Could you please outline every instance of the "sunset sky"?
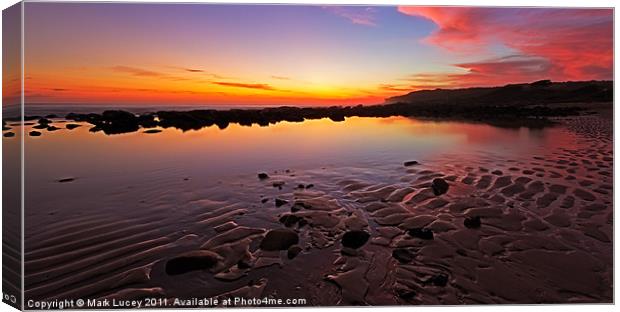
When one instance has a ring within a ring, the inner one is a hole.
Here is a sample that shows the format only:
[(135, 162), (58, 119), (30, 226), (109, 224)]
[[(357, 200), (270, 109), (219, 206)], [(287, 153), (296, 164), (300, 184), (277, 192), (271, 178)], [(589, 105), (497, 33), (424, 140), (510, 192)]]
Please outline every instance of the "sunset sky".
[(33, 3), (25, 6), (25, 94), (27, 103), (87, 103), (243, 105), (333, 105), (381, 103), (387, 97), (421, 89), (498, 85), (547, 79), (558, 81), (575, 80), (612, 80), (613, 11), (604, 9), (532, 9), (377, 6), (373, 7), (171, 4), (101, 4)]

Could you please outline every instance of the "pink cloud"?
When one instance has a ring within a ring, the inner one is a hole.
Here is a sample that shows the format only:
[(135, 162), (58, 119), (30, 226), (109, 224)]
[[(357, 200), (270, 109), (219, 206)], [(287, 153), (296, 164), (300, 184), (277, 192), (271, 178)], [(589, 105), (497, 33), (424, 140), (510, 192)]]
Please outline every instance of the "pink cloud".
[(399, 7), (400, 13), (429, 19), (438, 26), (437, 30), (424, 40), (429, 43), (451, 51), (474, 55), (483, 51), (488, 51), (493, 44), (500, 44), (516, 51), (519, 55), (506, 58), (455, 65), (469, 71), (468, 81), (490, 82), (484, 78), (497, 79), (504, 75), (511, 75), (515, 79), (589, 80), (594, 79), (612, 79), (613, 67), (613, 10), (605, 9), (490, 8), (442, 7)]

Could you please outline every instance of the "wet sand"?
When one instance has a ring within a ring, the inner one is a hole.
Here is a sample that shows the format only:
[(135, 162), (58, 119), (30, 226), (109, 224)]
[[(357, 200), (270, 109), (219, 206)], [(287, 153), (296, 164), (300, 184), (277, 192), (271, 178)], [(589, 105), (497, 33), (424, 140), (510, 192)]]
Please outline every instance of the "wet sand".
[[(612, 120), (602, 115), (560, 118), (569, 141), (556, 143), (554, 148), (540, 149), (510, 157), (485, 151), (463, 153), (456, 150), (416, 164), (380, 162), (365, 167), (343, 166), (297, 170), (284, 167), (259, 178), (256, 173), (214, 180), (162, 171), (162, 178), (143, 181), (139, 187), (129, 184), (121, 191), (101, 190), (97, 205), (108, 209), (85, 206), (67, 212), (62, 209), (27, 212), (25, 267), (26, 299), (105, 298), (175, 298), (208, 297), (305, 298), (308, 305), (367, 305), (612, 302), (612, 219), (612, 164)], [(180, 274), (171, 269), (178, 262), (191, 268), (198, 258), (200, 268)], [(436, 195), (432, 187), (440, 178), (450, 186), (444, 194)], [(78, 186), (81, 178), (64, 177), (56, 185)], [(276, 235), (267, 234), (274, 229), (289, 229)]]

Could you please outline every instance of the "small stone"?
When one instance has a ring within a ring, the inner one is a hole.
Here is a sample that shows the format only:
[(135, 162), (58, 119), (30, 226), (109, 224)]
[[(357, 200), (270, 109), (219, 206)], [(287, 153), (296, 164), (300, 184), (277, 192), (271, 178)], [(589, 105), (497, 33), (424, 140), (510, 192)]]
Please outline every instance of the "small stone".
[(76, 128), (82, 126), (78, 124), (74, 124), (70, 123), (68, 124), (65, 125), (65, 126), (68, 130), (72, 130)]
[(448, 276), (445, 274), (439, 274), (434, 276), (428, 281), (431, 283), (436, 286), (443, 287), (447, 285), (448, 281)]
[(65, 183), (74, 181), (76, 179), (74, 178), (65, 178), (57, 180), (57, 182), (61, 183)]
[(149, 134), (153, 134), (162, 132), (162, 130), (158, 129), (147, 129), (149, 130), (145, 130), (144, 133)]
[(262, 200), (261, 198), (261, 203), (263, 203), (263, 204), (267, 202), (268, 202), (269, 199), (267, 198), (263, 198)]
[(285, 215), (283, 215), (279, 220), (279, 222), (283, 223), (286, 227), (290, 227), (297, 223), (301, 218), (295, 215), (289, 214)]
[(432, 181), (431, 187), (433, 191), (433, 193), (437, 196), (444, 194), (448, 191), (449, 187), (449, 185), (444, 179), (440, 178), (437, 178)]
[(314, 187), (314, 184), (308, 184), (307, 186), (306, 184), (306, 189), (309, 189)]
[(410, 250), (407, 248), (398, 248), (394, 250), (393, 249), (392, 256), (401, 263), (409, 263), (415, 258), (415, 254)]
[(258, 173), (258, 177), (260, 180), (264, 180), (269, 178), (269, 175), (267, 173), (261, 172), (262, 173)]
[(357, 249), (365, 245), (369, 238), (370, 238), (370, 234), (368, 232), (361, 230), (354, 230), (345, 233), (342, 238), (342, 245), (348, 248)]
[(418, 165), (419, 163), (418, 161), (412, 160), (413, 161), (408, 161), (404, 162), (404, 166), (407, 167), (415, 165)]
[(31, 136), (41, 136), (41, 132), (37, 131), (30, 131), (29, 134)]
[(288, 203), (288, 201), (286, 200), (281, 199), (277, 198), (275, 200), (275, 205), (276, 207), (280, 207)]
[(432, 240), (434, 237), (433, 233), (430, 229), (420, 228), (413, 228), (408, 231), (408, 234), (413, 237), (422, 239), (427, 240)]
[(55, 131), (61, 129), (55, 126), (51, 125), (47, 127), (46, 130), (52, 132), (50, 131)]
[(480, 228), (481, 224), (481, 219), (479, 216), (475, 216), (473, 217), (469, 217), (465, 218), (464, 223), (465, 228), (474, 229)]
[(4, 132), (4, 137), (13, 137), (16, 135), (12, 132), (6, 132), (5, 134)]
[(285, 182), (283, 181), (276, 181), (272, 183), (272, 186), (280, 189), (285, 185)]
[(396, 291), (397, 295), (401, 298), (406, 300), (413, 299), (417, 294), (415, 291), (407, 289), (402, 288), (398, 288)]

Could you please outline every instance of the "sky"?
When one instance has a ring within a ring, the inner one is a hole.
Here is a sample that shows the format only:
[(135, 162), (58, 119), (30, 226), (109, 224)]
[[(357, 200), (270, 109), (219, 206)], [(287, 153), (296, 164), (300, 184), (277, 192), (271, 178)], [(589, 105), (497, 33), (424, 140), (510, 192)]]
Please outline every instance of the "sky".
[(443, 7), (255, 5), (64, 3), (34, 3), (25, 3), (25, 95), (27, 103), (57, 103), (245, 105), (348, 105), (380, 103), (388, 97), (423, 89), (492, 86), (548, 79), (556, 81), (581, 80), (609, 80), (613, 78), (613, 11), (609, 9), (574, 9)]

